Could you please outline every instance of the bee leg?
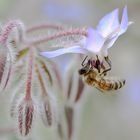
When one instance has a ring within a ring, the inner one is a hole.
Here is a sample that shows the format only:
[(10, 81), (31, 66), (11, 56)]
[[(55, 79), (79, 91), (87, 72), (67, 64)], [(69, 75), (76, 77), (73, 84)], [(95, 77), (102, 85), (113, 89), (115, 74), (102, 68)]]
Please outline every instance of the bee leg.
[(97, 87), (96, 88), (96, 89), (103, 93), (104, 93), (104, 91)]
[(103, 58), (105, 59), (105, 60), (109, 66), (110, 67), (106, 69), (100, 74), (103, 75), (107, 73), (107, 72), (111, 70), (112, 64), (111, 66), (111, 61), (108, 56)]
[(96, 59), (97, 57), (96, 62), (96, 67), (99, 73), (100, 73), (101, 65), (100, 61), (98, 57), (98, 55), (96, 55)]
[(110, 67), (111, 67), (111, 61), (107, 55), (105, 58), (104, 56), (104, 58)]
[(86, 56), (81, 64), (82, 66), (86, 66), (85, 65), (84, 63), (88, 56)]

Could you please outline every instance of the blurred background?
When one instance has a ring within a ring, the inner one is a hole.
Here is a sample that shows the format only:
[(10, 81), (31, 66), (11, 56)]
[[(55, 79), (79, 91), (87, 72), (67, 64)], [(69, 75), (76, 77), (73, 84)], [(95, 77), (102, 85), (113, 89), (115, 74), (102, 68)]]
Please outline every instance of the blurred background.
[[(109, 12), (116, 8), (120, 8), (120, 15), (124, 6), (127, 5), (128, 7), (129, 20), (135, 23), (128, 28), (128, 32), (121, 36), (110, 50), (110, 55), (112, 62), (113, 67), (112, 68), (111, 75), (115, 75), (126, 79), (126, 84), (123, 88), (118, 91), (104, 94), (93, 88), (88, 87), (87, 91), (81, 101), (78, 105), (78, 109), (81, 113), (80, 118), (80, 124), (78, 125), (77, 138), (74, 140), (140, 140), (140, 45), (139, 47), (140, 41), (140, 0), (73, 0), (15, 0), (0, 0), (0, 19), (1, 25), (13, 19), (19, 19), (23, 21), (27, 27), (39, 23), (50, 22), (63, 23), (68, 25), (85, 26), (89, 26), (96, 27), (100, 18)], [(12, 129), (13, 124), (9, 116), (9, 95), (0, 95), (0, 140), (18, 140)], [(57, 140), (53, 136), (53, 131), (45, 127), (39, 123), (39, 125), (35, 126), (34, 130), (33, 140)], [(4, 132), (8, 130), (8, 134)], [(63, 60), (62, 56), (60, 59)]]

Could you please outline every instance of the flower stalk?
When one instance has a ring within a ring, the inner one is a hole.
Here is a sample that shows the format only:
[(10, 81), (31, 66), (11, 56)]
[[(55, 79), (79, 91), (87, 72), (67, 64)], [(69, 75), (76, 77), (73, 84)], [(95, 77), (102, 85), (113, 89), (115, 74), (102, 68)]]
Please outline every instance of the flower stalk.
[(25, 99), (27, 100), (31, 99), (31, 89), (32, 83), (33, 69), (33, 58), (34, 60), (33, 55), (33, 50), (31, 47), (29, 53), (29, 58), (28, 71), (27, 76), (26, 89), (26, 94)]
[(34, 41), (29, 42), (30, 45), (39, 45), (39, 44), (54, 40), (58, 38), (65, 37), (65, 36), (78, 35), (87, 37), (87, 32), (85, 31), (83, 31), (79, 29), (73, 29), (75, 30), (71, 30), (63, 31), (59, 33), (57, 33), (53, 35), (39, 38), (32, 40)]
[(64, 27), (60, 25), (50, 24), (38, 24), (40, 25), (35, 25), (31, 27), (26, 30), (27, 33), (30, 33), (34, 31), (48, 29), (60, 30), (64, 30)]
[[(16, 34), (14, 37), (15, 38), (16, 35), (17, 37), (19, 38), (18, 42), (21, 41), (19, 42), (23, 42), (23, 41), (25, 38), (24, 39), (25, 35), (24, 36), (25, 32), (24, 29), (25, 31), (24, 26), (22, 22), (18, 20), (13, 20), (15, 21), (11, 21), (4, 27), (3, 28), (0, 40), (0, 43), (3, 44), (7, 43), (7, 39), (8, 39), (11, 32), (15, 30), (16, 27), (17, 31)], [(15, 41), (17, 41), (16, 39)]]
[(20, 103), (18, 107), (18, 125), (19, 131), (22, 136), (27, 136), (29, 133), (32, 127), (34, 112), (34, 104), (33, 100), (31, 96), (31, 94), (32, 88), (31, 90), (32, 84), (33, 71), (34, 57), (34, 52), (32, 48), (32, 46), (29, 51), (29, 60), (28, 67), (27, 71), (28, 71), (27, 75), (26, 90), (25, 92), (26, 94), (22, 101)]

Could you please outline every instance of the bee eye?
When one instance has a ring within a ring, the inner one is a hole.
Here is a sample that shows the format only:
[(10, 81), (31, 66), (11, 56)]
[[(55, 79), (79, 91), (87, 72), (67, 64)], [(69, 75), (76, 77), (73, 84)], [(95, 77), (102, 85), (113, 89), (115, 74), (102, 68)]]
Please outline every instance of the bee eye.
[(81, 69), (78, 71), (80, 75), (87, 73), (87, 70), (85, 69)]

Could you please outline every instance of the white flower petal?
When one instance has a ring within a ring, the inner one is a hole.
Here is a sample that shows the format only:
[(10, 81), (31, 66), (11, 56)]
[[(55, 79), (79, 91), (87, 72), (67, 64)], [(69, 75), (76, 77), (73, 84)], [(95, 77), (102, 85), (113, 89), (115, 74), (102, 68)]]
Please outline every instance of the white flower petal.
[(123, 13), (121, 22), (119, 35), (124, 34), (122, 33), (126, 32), (127, 29), (129, 24), (128, 19), (127, 6), (125, 6), (123, 10)]
[(113, 37), (107, 45), (107, 48), (111, 48), (115, 42), (118, 38), (120, 36), (116, 35), (118, 36)]
[(103, 45), (105, 40), (97, 31), (92, 28), (90, 28), (86, 31), (88, 32), (88, 36), (86, 42), (86, 49), (94, 53), (98, 53), (101, 49)]
[(127, 29), (129, 25), (128, 18), (127, 10), (127, 6), (125, 6), (123, 10), (122, 20), (120, 26), (121, 27), (116, 30), (116, 34), (114, 31), (113, 35), (114, 33), (114, 38), (112, 35), (112, 39), (111, 37), (109, 44), (108, 42), (107, 48), (108, 48), (112, 47), (115, 42), (118, 38), (119, 36), (125, 32), (126, 32)]
[(119, 9), (116, 9), (114, 10), (110, 13), (104, 16), (100, 21), (97, 27), (98, 32), (104, 37), (106, 37), (111, 33), (117, 28), (119, 27), (118, 11), (118, 10)]
[(113, 32), (107, 37), (105, 42), (104, 45), (105, 48), (111, 48), (117, 39), (118, 39), (119, 35), (120, 28), (116, 28), (118, 29), (114, 30), (114, 32)]
[(56, 57), (64, 54), (70, 53), (74, 53), (87, 54), (89, 53), (87, 50), (79, 46), (74, 46), (72, 47), (59, 49), (54, 51), (50, 51), (42, 52), (39, 54), (45, 57), (50, 58)]
[(117, 27), (113, 32), (109, 34), (106, 38), (105, 44), (103, 49), (106, 48), (111, 48), (120, 35), (124, 33), (127, 29), (129, 25), (128, 19), (127, 8), (125, 5), (123, 12), (122, 19), (122, 20), (120, 25), (118, 29)]

